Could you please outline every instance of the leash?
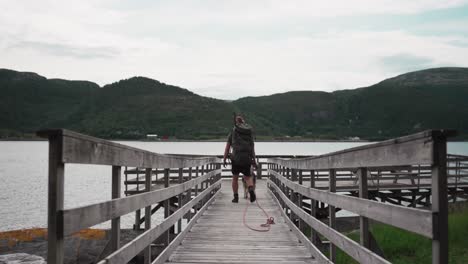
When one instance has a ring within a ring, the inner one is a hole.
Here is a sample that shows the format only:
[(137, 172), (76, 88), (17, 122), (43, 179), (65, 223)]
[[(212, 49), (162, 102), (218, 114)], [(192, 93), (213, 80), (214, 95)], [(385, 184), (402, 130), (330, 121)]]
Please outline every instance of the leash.
[(257, 206), (261, 209), (267, 218), (265, 224), (261, 224), (260, 227), (263, 227), (267, 229), (259, 229), (249, 226), (246, 221), (246, 214), (249, 206), (249, 202), (247, 200), (247, 204), (244, 210), (243, 217), (243, 225), (251, 230), (259, 232), (266, 232), (270, 231), (271, 225), (274, 224), (274, 218), (269, 216), (267, 212), (262, 208), (258, 202), (258, 200), (256, 200), (256, 202)]

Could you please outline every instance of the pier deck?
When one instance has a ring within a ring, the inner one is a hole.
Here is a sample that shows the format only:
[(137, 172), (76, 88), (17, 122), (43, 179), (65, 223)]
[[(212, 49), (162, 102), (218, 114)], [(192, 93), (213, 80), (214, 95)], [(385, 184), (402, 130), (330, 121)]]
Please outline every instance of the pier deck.
[[(297, 237), (290, 230), (281, 214), (280, 209), (268, 191), (264, 180), (258, 181), (257, 190), (258, 202), (275, 221), (269, 232), (258, 232), (250, 230), (243, 225), (243, 213), (248, 201), (242, 198), (242, 185), (239, 189), (241, 195), (238, 205), (231, 202), (232, 197), (231, 180), (223, 180), (222, 187), (212, 205), (192, 228), (181, 244), (170, 257), (168, 263), (253, 263), (290, 263), (294, 264), (305, 263), (315, 263), (308, 249), (298, 241)], [(266, 218), (261, 210), (254, 204), (250, 204), (245, 219), (250, 226), (261, 229), (258, 225), (266, 223)]]

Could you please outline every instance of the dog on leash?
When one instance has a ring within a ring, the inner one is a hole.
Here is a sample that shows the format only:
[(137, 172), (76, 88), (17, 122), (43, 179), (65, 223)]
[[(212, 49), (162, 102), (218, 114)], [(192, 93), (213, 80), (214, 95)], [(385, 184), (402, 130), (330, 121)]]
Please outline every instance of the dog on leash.
[[(244, 198), (247, 199), (249, 198), (249, 192), (247, 184), (243, 176), (242, 179), (242, 180), (244, 192)], [(253, 182), (254, 184), (253, 186), (255, 191), (256, 183), (256, 176), (254, 166), (251, 166), (250, 169), (250, 173), (253, 178)]]

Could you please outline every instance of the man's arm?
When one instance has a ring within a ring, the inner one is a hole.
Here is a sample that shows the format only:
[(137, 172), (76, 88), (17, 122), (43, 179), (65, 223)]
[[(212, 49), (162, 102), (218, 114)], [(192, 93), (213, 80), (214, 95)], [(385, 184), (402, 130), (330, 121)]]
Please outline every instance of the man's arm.
[(230, 146), (229, 140), (226, 144), (225, 151), (224, 150), (224, 155), (223, 164), (225, 168), (226, 166), (226, 160), (228, 156), (230, 150), (231, 144)]
[(254, 142), (252, 142), (252, 160), (253, 158), (252, 163), (253, 164), (255, 168), (257, 168), (257, 164), (256, 160), (257, 161), (256, 157), (255, 150)]

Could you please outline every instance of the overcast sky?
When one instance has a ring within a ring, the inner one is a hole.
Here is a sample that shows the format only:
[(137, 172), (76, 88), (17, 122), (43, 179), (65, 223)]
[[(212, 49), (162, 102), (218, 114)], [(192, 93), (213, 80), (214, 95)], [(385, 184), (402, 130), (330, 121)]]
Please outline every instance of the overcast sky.
[(123, 1), (97, 0), (66, 1), (62, 0), (0, 0), (0, 67), (23, 71), (33, 71), (49, 78), (88, 80), (103, 85), (134, 76), (144, 76), (186, 88), (201, 95), (224, 99), (235, 99), (239, 97), (265, 95), (294, 90), (314, 90), (329, 91), (367, 86), (387, 78), (409, 71), (442, 66), (468, 67), (468, 0), (329, 0), (325, 1), (249, 0), (160, 0)]

